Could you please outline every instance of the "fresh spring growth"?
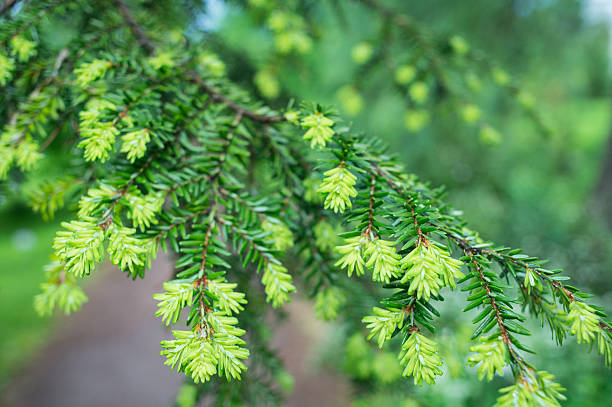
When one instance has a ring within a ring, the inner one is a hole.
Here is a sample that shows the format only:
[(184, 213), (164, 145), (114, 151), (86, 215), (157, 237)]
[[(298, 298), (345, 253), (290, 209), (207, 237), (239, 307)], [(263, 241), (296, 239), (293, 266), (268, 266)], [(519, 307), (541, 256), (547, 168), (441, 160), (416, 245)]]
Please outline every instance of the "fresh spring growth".
[(155, 294), (152, 296), (158, 303), (158, 309), (155, 314), (156, 317), (161, 316), (165, 325), (173, 324), (177, 322), (181, 312), (185, 306), (190, 306), (193, 302), (194, 286), (190, 283), (166, 282), (163, 285), (164, 292)]
[(84, 303), (88, 300), (84, 292), (77, 284), (75, 276), (65, 272), (62, 264), (58, 260), (53, 260), (50, 264), (45, 267), (46, 273), (46, 282), (40, 285), (41, 293), (35, 296), (34, 301), (34, 307), (36, 312), (41, 316), (51, 315), (56, 307), (60, 309), (66, 314), (79, 310)]
[(237, 314), (244, 309), (242, 304), (246, 304), (245, 294), (234, 290), (238, 285), (235, 283), (229, 283), (220, 278), (209, 280), (206, 289), (216, 300), (220, 311), (226, 315)]
[(416, 292), (419, 299), (424, 298), (427, 302), (431, 295), (436, 295), (441, 287), (445, 286), (455, 287), (455, 279), (463, 277), (463, 275), (459, 270), (462, 263), (460, 261), (449, 256), (447, 251), (430, 242), (427, 244), (421, 243), (412, 251), (402, 259), (403, 268), (406, 268), (406, 273), (400, 282), (405, 283), (410, 282), (409, 294)]
[(85, 109), (79, 112), (79, 125), (82, 132), (84, 127), (95, 128), (102, 119), (103, 114), (107, 111), (113, 111), (117, 110), (117, 106), (111, 102), (107, 100), (100, 98), (93, 98), (88, 101), (85, 107)]
[(165, 198), (164, 194), (160, 192), (154, 193), (152, 192), (143, 196), (136, 191), (125, 194), (122, 200), (127, 201), (128, 212), (128, 216), (139, 229), (143, 231), (152, 224), (157, 224), (157, 214), (161, 211)]
[(275, 250), (281, 251), (285, 251), (294, 246), (293, 235), (291, 231), (284, 223), (279, 220), (275, 219), (271, 219), (263, 222), (262, 225), (262, 229), (269, 234), (269, 238), (274, 242), (274, 246)]
[(480, 339), (480, 344), (470, 347), (470, 351), (475, 353), (469, 356), (467, 363), (468, 366), (474, 366), (478, 365), (478, 375), (480, 381), (486, 376), (488, 381), (491, 381), (496, 373), (503, 376), (503, 367), (505, 366), (506, 354), (506, 347), (501, 337), (499, 335)]
[(86, 108), (79, 113), (79, 117), (80, 121), (79, 126), (83, 140), (79, 143), (79, 147), (84, 148), (86, 160), (91, 161), (99, 160), (103, 162), (107, 160), (115, 142), (115, 137), (119, 132), (113, 122), (105, 122), (101, 119), (106, 111), (114, 111), (117, 107), (112, 103), (106, 100), (99, 98), (93, 98), (86, 104)]
[(42, 157), (42, 153), (39, 152), (39, 145), (28, 136), (23, 139), (18, 145), (15, 151), (15, 157), (16, 163), (22, 171), (30, 171)]
[(382, 348), (385, 342), (391, 338), (396, 329), (401, 329), (404, 321), (405, 315), (404, 311), (397, 309), (385, 309), (374, 306), (373, 311), (374, 315), (369, 315), (363, 318), (362, 321), (370, 331), (368, 335), (368, 340), (378, 335), (377, 341), (379, 348)]
[(576, 335), (578, 343), (584, 342), (589, 344), (593, 338), (594, 339), (595, 335), (599, 330), (599, 325), (598, 327), (599, 319), (592, 307), (583, 302), (577, 301), (570, 302), (570, 310), (567, 317), (571, 325), (570, 331), (572, 335)]
[(131, 131), (121, 136), (122, 144), (120, 152), (127, 153), (127, 157), (130, 162), (133, 162), (137, 159), (143, 157), (146, 151), (146, 146), (151, 138), (149, 129), (141, 129), (139, 130)]
[(399, 357), (401, 365), (404, 367), (403, 376), (413, 376), (415, 385), (423, 385), (423, 381), (429, 384), (434, 384), (436, 376), (441, 376), (443, 372), (440, 368), (442, 365), (442, 360), (438, 352), (436, 343), (417, 332), (413, 331), (402, 347)]
[(361, 235), (345, 239), (344, 244), (335, 248), (339, 253), (343, 255), (335, 264), (343, 269), (347, 267), (348, 276), (351, 277), (354, 271), (358, 277), (364, 273), (364, 267), (365, 263), (362, 256), (362, 248), (367, 243), (367, 239)]
[(110, 61), (98, 59), (94, 59), (94, 60), (88, 63), (82, 63), (79, 67), (75, 69), (76, 78), (76, 82), (80, 87), (84, 89), (96, 80), (102, 78), (106, 73), (113, 65)]
[(332, 209), (335, 213), (344, 212), (346, 208), (352, 207), (351, 198), (356, 196), (357, 192), (354, 187), (356, 183), (356, 177), (342, 165), (324, 172), (325, 177), (319, 187), (318, 192), (322, 194), (326, 194), (324, 205), (325, 209)]
[(87, 161), (94, 161), (98, 160), (104, 162), (108, 159), (115, 142), (115, 137), (119, 132), (112, 122), (107, 122), (105, 123), (98, 123), (96, 127), (86, 127), (81, 129), (81, 134), (83, 139), (77, 146), (84, 149), (84, 156)]
[(79, 209), (78, 213), (78, 217), (82, 219), (95, 216), (96, 212), (103, 208), (107, 208), (103, 204), (110, 201), (120, 194), (112, 187), (105, 184), (100, 184), (95, 188), (91, 188), (87, 191), (87, 195), (83, 195), (80, 200), (78, 205)]
[(318, 113), (310, 114), (301, 120), (301, 124), (303, 128), (308, 128), (307, 132), (303, 136), (304, 140), (310, 140), (311, 144), (311, 148), (315, 148), (316, 146), (323, 147), (331, 140), (334, 134), (332, 127), (335, 123), (330, 119), (325, 117), (321, 113), (317, 112)]
[(409, 89), (409, 95), (416, 103), (421, 104), (425, 103), (428, 99), (429, 89), (426, 83), (421, 81), (417, 81), (412, 84)]
[(156, 70), (160, 70), (164, 68), (171, 68), (175, 66), (174, 55), (169, 51), (158, 51), (155, 56), (148, 58), (149, 64)]
[(565, 389), (560, 385), (553, 381), (555, 376), (545, 371), (538, 371), (528, 370), (518, 379), (514, 385), (500, 389), (501, 396), (497, 400), (497, 402), (494, 407), (529, 407), (533, 406), (552, 407), (561, 407), (559, 400), (567, 399), (561, 394)]
[(120, 227), (113, 223), (109, 229), (109, 242), (107, 250), (112, 263), (118, 266), (122, 270), (135, 274), (137, 266), (143, 266), (145, 262), (145, 258), (148, 253), (148, 242), (131, 236), (136, 232), (134, 228)]
[(19, 62), (25, 62), (31, 58), (32, 56), (36, 55), (36, 43), (19, 35), (13, 37), (10, 41), (11, 50), (13, 55), (16, 55)]
[(15, 63), (13, 59), (1, 53), (0, 54), (0, 85), (4, 86), (11, 78), (13, 72), (15, 68)]
[(292, 278), (285, 267), (279, 264), (268, 262), (265, 268), (262, 278), (262, 283), (265, 288), (266, 298), (267, 302), (271, 302), (273, 307), (277, 308), (289, 301), (289, 293), (295, 291), (295, 287), (292, 283)]
[(76, 221), (62, 222), (63, 230), (58, 231), (54, 240), (53, 246), (56, 255), (61, 262), (65, 263), (65, 268), (66, 272), (71, 273), (79, 277), (83, 277), (90, 274), (95, 267), (96, 263), (100, 262), (104, 257), (104, 243), (105, 233), (103, 229), (95, 223), (87, 221)]
[(400, 256), (397, 254), (394, 246), (396, 242), (383, 240), (378, 238), (373, 238), (367, 243), (365, 250), (365, 255), (368, 259), (365, 266), (373, 271), (372, 277), (373, 281), (379, 281), (389, 283), (392, 277), (396, 277), (400, 272)]
[(328, 321), (336, 318), (340, 309), (346, 302), (346, 296), (343, 290), (335, 286), (329, 286), (319, 291), (316, 296), (314, 308), (318, 318)]
[[(161, 341), (162, 349), (161, 355), (167, 358), (165, 364), (192, 377), (195, 383), (202, 383), (208, 381), (213, 374), (225, 375), (228, 380), (233, 378), (239, 379), (242, 372), (246, 370), (246, 365), (241, 361), (248, 358), (250, 352), (242, 346), (246, 343), (238, 337), (244, 334), (244, 330), (236, 327), (237, 319), (233, 317), (229, 317), (217, 312), (209, 312), (206, 316), (207, 325), (199, 332), (185, 331), (173, 331), (174, 340)], [(209, 335), (208, 328), (213, 332)]]
[(525, 271), (525, 277), (523, 283), (523, 284), (527, 289), (528, 293), (529, 293), (532, 287), (538, 287), (540, 286), (539, 279), (535, 271), (531, 268), (526, 268)]

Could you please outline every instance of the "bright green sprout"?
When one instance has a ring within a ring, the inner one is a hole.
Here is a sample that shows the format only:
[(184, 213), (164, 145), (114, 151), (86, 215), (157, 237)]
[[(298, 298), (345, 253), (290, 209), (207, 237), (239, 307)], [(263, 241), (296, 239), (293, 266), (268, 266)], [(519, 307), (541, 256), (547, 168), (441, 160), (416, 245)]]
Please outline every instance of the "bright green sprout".
[(285, 251), (294, 246), (293, 235), (291, 231), (284, 223), (277, 219), (270, 219), (262, 222), (262, 228), (265, 232), (269, 233), (269, 236), (274, 243), (274, 248), (279, 251)]
[(425, 244), (421, 243), (412, 251), (402, 259), (403, 267), (407, 269), (405, 274), (400, 281), (403, 283), (410, 281), (409, 293), (412, 294), (416, 292), (418, 299), (424, 299), (428, 302), (431, 295), (437, 295), (440, 288), (444, 286), (444, 282), (442, 278), (441, 266), (438, 260), (438, 256), (431, 244)]
[(352, 208), (351, 198), (357, 196), (357, 192), (354, 187), (356, 183), (356, 177), (342, 165), (324, 172), (325, 177), (318, 189), (319, 193), (326, 195), (324, 203), (325, 209), (332, 209), (335, 213), (344, 212), (346, 208)]
[(163, 322), (167, 325), (176, 323), (178, 321), (181, 312), (185, 306), (191, 306), (193, 302), (194, 287), (192, 283), (166, 282), (163, 285), (164, 292), (160, 293), (154, 294), (153, 298), (158, 302), (158, 309), (155, 314), (156, 317), (161, 316)]
[(108, 229), (109, 241), (107, 251), (113, 264), (118, 265), (122, 271), (126, 270), (133, 274), (136, 270), (136, 266), (143, 266), (145, 262), (145, 257), (147, 254), (148, 242), (136, 238), (132, 236), (137, 230), (125, 227), (120, 227), (113, 223)]
[(91, 62), (82, 64), (74, 71), (76, 75), (76, 83), (83, 89), (90, 85), (94, 81), (103, 77), (109, 69), (113, 66), (112, 62), (105, 60), (95, 59)]
[(127, 153), (127, 157), (130, 162), (133, 162), (137, 159), (143, 157), (146, 151), (146, 146), (151, 138), (149, 129), (142, 129), (140, 130), (132, 131), (125, 134), (121, 136), (122, 144), (120, 152)]
[(380, 349), (384, 345), (385, 341), (389, 340), (396, 329), (401, 329), (404, 321), (405, 315), (404, 311), (397, 309), (385, 309), (377, 307), (373, 308), (374, 315), (369, 315), (363, 318), (362, 321), (370, 331), (368, 335), (368, 340), (378, 335), (377, 343)]
[(246, 365), (241, 361), (248, 358), (250, 352), (242, 346), (246, 343), (238, 337), (246, 332), (236, 326), (238, 319), (227, 316), (220, 312), (209, 312), (206, 316), (206, 324), (199, 332), (173, 330), (174, 340), (161, 341), (162, 349), (161, 354), (167, 358), (165, 364), (192, 377), (195, 383), (207, 382), (213, 374), (225, 375), (227, 379), (240, 379), (241, 373), (246, 370)]
[(342, 268), (347, 268), (348, 276), (351, 277), (354, 271), (357, 276), (364, 274), (364, 267), (365, 263), (362, 256), (362, 249), (365, 244), (367, 244), (367, 240), (363, 236), (359, 235), (351, 238), (346, 238), (344, 242), (346, 244), (334, 248), (344, 256), (334, 264)]
[(65, 230), (58, 231), (54, 240), (53, 247), (57, 256), (61, 262), (65, 262), (65, 270), (79, 277), (83, 277), (90, 274), (95, 267), (95, 264), (101, 261), (104, 257), (104, 244), (105, 232), (101, 227), (94, 223), (87, 221), (74, 221), (68, 222), (62, 222), (62, 226)]
[(15, 156), (16, 164), (20, 167), (22, 171), (30, 171), (37, 163), (42, 157), (42, 153), (39, 152), (39, 145), (29, 137), (25, 137), (18, 145), (15, 152)]
[(584, 342), (589, 344), (593, 338), (594, 339), (595, 335), (599, 330), (599, 319), (592, 307), (582, 302), (574, 300), (574, 301), (570, 303), (569, 310), (567, 317), (571, 324), (570, 331), (572, 335), (576, 335), (578, 343)]
[(480, 381), (486, 376), (488, 381), (491, 381), (496, 373), (503, 376), (503, 367), (505, 366), (506, 352), (506, 347), (501, 337), (499, 336), (492, 336), (492, 337), (480, 339), (480, 344), (470, 347), (470, 351), (475, 353), (470, 355), (467, 362), (468, 366), (474, 366), (478, 365), (478, 375)]
[(365, 248), (365, 252), (364, 254), (368, 259), (365, 266), (373, 271), (372, 277), (373, 281), (379, 281), (389, 283), (392, 278), (400, 274), (400, 261), (401, 257), (397, 254), (394, 246), (395, 242), (374, 238), (369, 241)]
[(262, 283), (265, 288), (266, 298), (267, 302), (271, 302), (273, 307), (277, 308), (289, 301), (289, 293), (295, 291), (295, 287), (292, 283), (292, 278), (285, 267), (279, 264), (268, 262), (264, 270), (262, 278)]
[(77, 146), (84, 149), (84, 156), (87, 161), (94, 161), (98, 160), (104, 162), (108, 159), (115, 142), (115, 137), (119, 132), (112, 122), (105, 123), (99, 123), (98, 127), (90, 128), (83, 128), (81, 134), (84, 139)]
[(150, 193), (142, 197), (137, 191), (125, 194), (123, 198), (128, 204), (128, 217), (133, 220), (135, 226), (137, 226), (143, 231), (152, 224), (157, 224), (156, 215), (161, 211), (165, 198), (164, 193)]
[(311, 148), (320, 147), (324, 147), (332, 138), (334, 134), (332, 127), (335, 122), (318, 112), (317, 113), (311, 114), (303, 118), (301, 122), (302, 127), (308, 129), (302, 138), (305, 140), (310, 140), (310, 144)]
[(429, 384), (434, 384), (436, 376), (441, 376), (443, 371), (439, 368), (442, 366), (442, 360), (438, 352), (436, 343), (417, 332), (413, 331), (402, 347), (399, 357), (401, 365), (404, 367), (403, 376), (413, 376), (415, 385), (423, 385), (423, 381)]
[(227, 315), (236, 314), (243, 310), (243, 304), (246, 304), (245, 294), (234, 290), (238, 284), (225, 282), (224, 279), (219, 278), (208, 281), (206, 288), (217, 300), (220, 311)]
[(495, 407), (560, 407), (561, 405), (558, 400), (565, 400), (565, 397), (560, 393), (566, 389), (553, 381), (554, 376), (546, 371), (539, 371), (527, 370), (519, 377), (514, 385), (500, 389), (501, 396), (497, 400)]
[(12, 50), (12, 54), (17, 56), (18, 62), (25, 62), (31, 58), (32, 56), (36, 55), (36, 43), (18, 35), (13, 37), (10, 41), (10, 45)]
[(156, 70), (160, 70), (164, 68), (171, 68), (175, 66), (174, 55), (169, 51), (162, 51), (164, 52), (159, 52), (154, 56), (148, 59), (149, 64)]

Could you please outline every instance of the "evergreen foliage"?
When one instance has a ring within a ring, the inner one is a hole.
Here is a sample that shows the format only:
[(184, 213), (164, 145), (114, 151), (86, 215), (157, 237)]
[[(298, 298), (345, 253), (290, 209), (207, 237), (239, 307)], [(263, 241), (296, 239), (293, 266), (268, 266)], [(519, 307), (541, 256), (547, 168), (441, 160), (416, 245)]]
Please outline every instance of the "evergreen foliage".
[[(159, 249), (175, 253), (174, 276), (155, 297), (162, 323), (182, 326), (160, 343), (167, 365), (204, 386), (182, 388), (178, 404), (192, 406), (205, 391), (222, 401), (237, 400), (246, 403), (279, 403), (278, 383), (283, 384), (284, 371), (268, 345), (262, 322), (266, 302), (276, 309), (291, 300), (294, 292), (309, 289), (318, 315), (324, 319), (349, 316), (342, 309), (358, 284), (382, 288), (388, 293), (368, 315), (358, 316), (380, 348), (390, 347), (396, 336), (400, 352), (379, 354), (374, 369), (413, 377), (415, 385), (432, 384), (444, 369), (435, 334), (436, 303), (457, 286), (466, 294), (466, 311), (477, 309), (468, 365), (478, 366), (478, 378), (490, 380), (509, 366), (516, 384), (502, 389), (496, 406), (556, 406), (564, 397), (552, 374), (537, 369), (524, 358), (531, 351), (521, 340), (528, 334), (522, 309), (549, 326), (559, 344), (574, 335), (579, 343), (594, 344), (608, 366), (612, 366), (612, 328), (603, 310), (587, 300), (589, 295), (566, 283), (567, 277), (545, 267), (546, 261), (481, 239), (443, 199), (443, 192), (407, 173), (376, 139), (353, 131), (333, 109), (309, 103), (276, 111), (257, 101), (225, 76), (225, 65), (207, 45), (176, 34), (185, 11), (178, 2), (172, 18), (161, 18), (154, 11), (163, 5), (136, 2), (30, 1), (19, 12), (4, 14), (0, 31), (0, 83), (5, 100), (1, 110), (4, 125), (0, 139), (0, 178), (20, 180), (44, 162), (47, 147), (71, 156), (63, 178), (49, 182), (32, 196), (32, 206), (48, 219), (66, 203), (77, 208), (74, 219), (63, 223), (53, 243), (56, 257), (34, 305), (40, 314), (50, 314), (56, 306), (70, 314), (87, 300), (76, 281), (91, 274), (106, 257), (132, 279), (143, 277)], [(278, 53), (305, 52), (313, 42), (300, 15), (274, 9), (267, 19)], [(432, 92), (411, 64), (395, 68), (393, 81), (407, 88), (413, 104), (424, 105)], [(47, 19), (76, 19), (82, 32), (61, 45), (46, 43), (38, 31)], [(494, 142), (500, 135), (483, 122), (479, 107), (466, 103), (459, 113), (468, 124), (482, 124), (482, 137)], [(406, 126), (416, 129), (429, 121), (428, 111), (417, 107), (405, 115)], [(356, 46), (351, 57), (363, 66), (376, 56), (368, 43)], [(456, 55), (470, 55), (470, 45), (457, 36), (449, 41)], [(447, 86), (435, 56), (426, 54), (439, 87)], [(263, 69), (258, 81), (268, 95), (278, 93)], [(493, 79), (501, 86), (510, 86), (511, 80), (501, 69), (492, 68)], [(350, 346), (368, 356), (369, 346), (352, 337)], [(392, 20), (408, 31), (412, 23), (399, 17)], [(341, 269), (360, 284), (352, 283), (337, 272)], [(418, 43), (425, 48), (427, 40), (417, 35)], [(362, 1), (378, 9), (374, 1)]]

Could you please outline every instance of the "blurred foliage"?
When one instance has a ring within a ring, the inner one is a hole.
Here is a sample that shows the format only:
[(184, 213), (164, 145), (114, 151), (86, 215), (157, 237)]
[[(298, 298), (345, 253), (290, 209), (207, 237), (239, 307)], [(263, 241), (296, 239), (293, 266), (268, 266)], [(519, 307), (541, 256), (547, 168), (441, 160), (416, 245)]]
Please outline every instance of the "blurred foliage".
[[(448, 188), (448, 198), (455, 207), (464, 209), (467, 220), (486, 237), (553, 258), (553, 267), (564, 267), (578, 284), (590, 287), (608, 307), (611, 303), (612, 238), (609, 227), (595, 211), (593, 190), (601, 171), (601, 164), (610, 133), (610, 99), (608, 26), (585, 20), (583, 2), (575, 0), (537, 1), (499, 1), (473, 0), (461, 2), (436, 0), (425, 2), (382, 1), (390, 9), (408, 14), (427, 30), (448, 36), (455, 51), (467, 46), (487, 65), (503, 67), (515, 80), (521, 92), (509, 98), (506, 90), (496, 84), (508, 80), (503, 70), (486, 76), (467, 68), (465, 81), (470, 87), (469, 100), (479, 108), (492, 126), (493, 134), (462, 123), (462, 104), (451, 98), (431, 104), (431, 118), (423, 118), (419, 106), (407, 106), (407, 92), (420, 90), (398, 88), (397, 82), (414, 83), (413, 65), (402, 66), (402, 55), (410, 54), (410, 39), (388, 44), (399, 68), (393, 76), (385, 64), (367, 66), (369, 60), (380, 52), (386, 29), (376, 13), (356, 1), (288, 1), (281, 4), (273, 1), (230, 2), (225, 19), (215, 32), (226, 61), (239, 60), (240, 64), (228, 62), (231, 75), (281, 106), (288, 95), (338, 104), (360, 130), (383, 137), (393, 151), (399, 154), (409, 170)], [(469, 346), (470, 328), (458, 305), (444, 307), (443, 316), (446, 324), (443, 354), (451, 376), (443, 376), (444, 387), (414, 389), (414, 398), (405, 405), (490, 405), (496, 396), (487, 386), (474, 380), (475, 371), (467, 374), (463, 368), (467, 355), (456, 352)], [(566, 406), (605, 406), (605, 394), (612, 390), (610, 373), (591, 356), (585, 357), (573, 345), (547, 353), (547, 333), (532, 337), (532, 344), (540, 353), (536, 363), (557, 373), (558, 380), (568, 388)], [(307, 33), (313, 38), (311, 49), (282, 56), (274, 46), (274, 33), (265, 25), (266, 4), (299, 11), (306, 20)], [(359, 362), (356, 337), (345, 338), (349, 352), (344, 365), (362, 390), (379, 386), (380, 380), (370, 380), (374, 367)], [(374, 393), (354, 405), (400, 405), (401, 395)], [(277, 76), (269, 77), (277, 91), (272, 97), (250, 79), (272, 65)], [(541, 114), (551, 134), (547, 138), (521, 107), (533, 105)], [(580, 363), (585, 372), (576, 378), (574, 363)], [(407, 125), (425, 120), (426, 125)]]

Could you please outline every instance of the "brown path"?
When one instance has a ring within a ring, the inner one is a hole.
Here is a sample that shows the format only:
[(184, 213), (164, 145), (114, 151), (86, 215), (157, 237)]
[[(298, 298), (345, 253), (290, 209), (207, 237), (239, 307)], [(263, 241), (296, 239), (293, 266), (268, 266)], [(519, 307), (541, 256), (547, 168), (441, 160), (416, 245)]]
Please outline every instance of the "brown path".
[[(80, 312), (58, 321), (55, 333), (49, 338), (49, 342), (6, 389), (3, 406), (12, 407), (169, 407), (182, 378), (164, 366), (159, 351), (160, 337), (167, 337), (158, 319), (153, 318), (155, 307), (152, 294), (160, 291), (162, 283), (169, 273), (170, 267), (163, 255), (155, 263), (145, 280), (131, 281), (118, 271), (106, 270), (86, 289), (90, 300)], [(278, 329), (275, 342), (296, 380), (295, 390), (285, 405), (292, 407), (340, 407), (348, 405), (348, 385), (333, 376), (316, 372), (309, 361), (308, 352), (321, 329), (312, 329), (315, 322), (308, 304), (300, 302), (289, 305), (290, 320)]]

